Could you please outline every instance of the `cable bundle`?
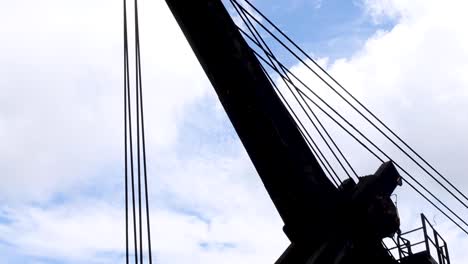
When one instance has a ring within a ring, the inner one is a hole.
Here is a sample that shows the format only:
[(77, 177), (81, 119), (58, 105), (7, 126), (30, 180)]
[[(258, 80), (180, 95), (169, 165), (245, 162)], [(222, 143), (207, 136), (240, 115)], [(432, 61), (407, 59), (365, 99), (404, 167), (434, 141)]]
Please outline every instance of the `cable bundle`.
[[(280, 29), (248, 0), (243, 0), (244, 5), (235, 0), (229, 0), (243, 24), (238, 26), (239, 30), (248, 41), (253, 51), (260, 61), (265, 72), (278, 95), (295, 120), (305, 140), (331, 180), (338, 186), (342, 181), (334, 168), (312, 136), (301, 118), (302, 115), (311, 124), (348, 178), (358, 178), (356, 171), (325, 127), (313, 107), (337, 125), (380, 162), (393, 159), (375, 143), (320, 96), (296, 74), (286, 67), (276, 56), (265, 40), (264, 35), (270, 38), (308, 70), (323, 84), (339, 97), (348, 106), (402, 153), (413, 163), (445, 190), (452, 197), (468, 210), (468, 197), (446, 178), (381, 120), (346, 89), (297, 44)], [(443, 201), (420, 182), (400, 164), (394, 161), (395, 166), (404, 174), (403, 181), (439, 211), (466, 234), (468, 225), (465, 219), (448, 206), (447, 201)], [(289, 94), (285, 94), (275, 82), (270, 72), (272, 72), (278, 76), (282, 85), (286, 87)]]
[[(135, 19), (134, 23), (135, 37), (135, 86), (136, 116), (136, 169), (134, 165), (134, 148), (133, 143), (135, 139), (133, 134), (132, 109), (132, 102), (130, 79), (129, 52), (128, 38), (127, 1), (123, 0), (124, 42), (124, 119), (125, 179), (125, 221), (126, 225), (125, 229), (126, 235), (126, 264), (130, 263), (129, 240), (129, 228), (130, 224), (129, 217), (129, 203), (132, 208), (132, 215), (134, 246), (134, 264), (144, 263), (143, 245), (142, 200), (144, 199), (146, 212), (146, 231), (148, 247), (148, 255), (149, 263), (152, 264), (152, 257), (150, 227), (150, 223), (147, 174), (144, 120), (143, 101), (141, 73), (141, 64), (139, 32), (138, 0), (134, 0), (134, 12)], [(142, 177), (143, 175), (144, 197), (142, 194)], [(136, 197), (137, 195), (138, 203), (138, 211), (137, 213)], [(131, 195), (131, 204), (129, 200), (129, 191)], [(135, 181), (135, 172), (137, 178)]]

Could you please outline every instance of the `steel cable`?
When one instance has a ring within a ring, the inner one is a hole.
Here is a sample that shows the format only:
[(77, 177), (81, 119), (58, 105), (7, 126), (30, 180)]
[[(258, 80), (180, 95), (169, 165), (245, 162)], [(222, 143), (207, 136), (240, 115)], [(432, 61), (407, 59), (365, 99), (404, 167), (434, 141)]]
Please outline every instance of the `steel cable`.
[[(129, 264), (130, 260), (129, 237), (129, 201), (128, 194), (129, 190), (128, 175), (130, 170), (131, 184), (130, 190), (132, 197), (133, 234), (134, 242), (134, 260), (136, 264), (144, 262), (143, 245), (143, 237), (142, 188), (142, 173), (144, 184), (144, 195), (146, 215), (149, 263), (152, 264), (149, 206), (146, 155), (146, 149), (144, 125), (143, 95), (142, 90), (141, 58), (139, 26), (138, 1), (134, 0), (135, 36), (135, 95), (136, 107), (135, 111), (136, 115), (136, 160), (137, 182), (135, 182), (134, 149), (133, 142), (134, 141), (131, 101), (132, 101), (130, 79), (129, 55), (128, 30), (129, 26), (128, 21), (127, 1), (123, 0), (124, 22), (124, 144), (125, 158), (124, 156), (125, 168), (125, 215), (126, 259), (126, 263)], [(138, 198), (138, 216), (136, 211), (137, 209), (135, 184), (137, 184)]]
[[(380, 161), (383, 162), (384, 160), (374, 152), (347, 129), (338, 121), (334, 118), (326, 111), (321, 107), (311, 98), (300, 89), (291, 81), (291, 85), (294, 86), (297, 91), (301, 93), (312, 103), (320, 110), (352, 137), (362, 146), (372, 154)], [(398, 163), (394, 162), (394, 164), (408, 176), (433, 198), (441, 204), (445, 208), (464, 224), (468, 227), (468, 224), (457, 214), (425, 187), (410, 174), (399, 165)], [(468, 234), (468, 231), (463, 228), (444, 211), (422, 193), (413, 185), (404, 178), (402, 179), (412, 187), (412, 188), (432, 205), (445, 216), (461, 229), (464, 233)], [(391, 159), (390, 157), (371, 141), (344, 118), (340, 114), (336, 112), (336, 110), (325, 103), (327, 106), (349, 126), (354, 130), (387, 158)], [(253, 52), (266, 64), (277, 73), (281, 75), (282, 73), (275, 70), (273, 66), (264, 58), (259, 53), (252, 49)], [(307, 87), (298, 77), (285, 68), (285, 70), (304, 86)], [(315, 95), (317, 98), (322, 99), (316, 95)]]
[[(241, 18), (244, 23), (247, 27), (250, 32), (253, 36), (254, 40), (251, 39), (265, 54), (270, 62), (274, 66), (276, 70), (278, 69), (274, 62), (279, 63), (278, 59), (276, 57), (266, 43), (262, 37), (252, 24), (247, 18), (244, 13), (239, 10), (232, 0), (231, 2)], [(320, 136), (327, 146), (330, 151), (342, 168), (349, 178), (351, 178), (349, 173), (342, 163), (329, 143), (325, 138), (320, 130), (300, 101), (298, 100), (297, 96), (293, 91), (288, 82), (290, 80), (288, 76), (287, 80), (283, 79), (284, 83), (294, 97), (305, 114)], [(312, 114), (320, 125), (342, 157), (357, 177), (356, 173), (333, 139), (326, 130), (321, 122), (315, 114), (311, 112)], [(342, 183), (341, 179), (338, 176), (331, 165), (329, 165), (338, 180)], [(283, 76), (287, 76), (282, 69)], [(238, 27), (239, 30), (243, 31), (242, 29)], [(309, 106), (306, 104), (307, 108)], [(293, 112), (295, 111), (291, 108)], [(309, 108), (310, 112), (312, 110)], [(246, 34), (245, 32), (242, 33)]]
[[(431, 173), (418, 162), (398, 144), (376, 125), (365, 115), (360, 111), (319, 74), (314, 70), (298, 55), (287, 45), (282, 41), (264, 25), (253, 15), (235, 0), (231, 0), (236, 2), (238, 6), (279, 43), (289, 52), (313, 73), (361, 116), (386, 138), (409, 158), (419, 167), (467, 209), (468, 205), (464, 202), (456, 195), (451, 191)], [(386, 129), (402, 143), (431, 169), (435, 172), (458, 193), (468, 201), (468, 198), (445, 177), (415, 151), (381, 120), (358, 100), (346, 89), (302, 49), (289, 37), (274, 24), (274, 23), (247, 0), (244, 0), (247, 4), (276, 30), (308, 59), (316, 66), (329, 78), (341, 88), (347, 94)]]

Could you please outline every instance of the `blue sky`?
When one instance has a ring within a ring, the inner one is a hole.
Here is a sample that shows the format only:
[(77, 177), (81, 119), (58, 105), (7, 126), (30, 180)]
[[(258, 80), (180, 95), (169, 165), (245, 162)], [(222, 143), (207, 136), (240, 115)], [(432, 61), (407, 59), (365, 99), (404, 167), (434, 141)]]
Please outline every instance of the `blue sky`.
[[(109, 0), (84, 0), (80, 2), (17, 0), (3, 6), (0, 12), (0, 24), (10, 26), (0, 28), (0, 88), (2, 92), (0, 99), (0, 167), (2, 182), (0, 193), (0, 263), (121, 263), (124, 250), (122, 89), (121, 5)], [(151, 208), (155, 263), (273, 263), (289, 243), (281, 230), (282, 223), (200, 66), (163, 1), (141, 0), (141, 25)], [(462, 175), (468, 168), (466, 162), (468, 119), (468, 82), (465, 72), (468, 67), (468, 34), (464, 26), (464, 4), (457, 1), (442, 5), (436, 1), (358, 0), (352, 1), (320, 0), (269, 1), (257, 0), (256, 5), (329, 70), (355, 94), (447, 175), (462, 190), (468, 190), (468, 182)], [(432, 219), (448, 241), (452, 255), (454, 264), (467, 256), (461, 249), (468, 243), (466, 238), (424, 202), (403, 187), (398, 193), (399, 207), (405, 229), (418, 226), (418, 214), (422, 211)], [(327, 124), (362, 175), (370, 173), (379, 165), (331, 124)], [(333, 103), (339, 104), (294, 60), (286, 63)], [(403, 164), (410, 164), (379, 137), (362, 127)], [(444, 193), (421, 174), (421, 181), (445, 198)], [(454, 207), (466, 215), (465, 208)]]
[(351, 56), (354, 52), (362, 46), (364, 42), (378, 30), (385, 30), (389, 29), (394, 25), (394, 21), (388, 20), (383, 23), (375, 24), (365, 11), (364, 3), (357, 1), (341, 1), (337, 0), (323, 1), (313, 1), (300, 0), (284, 2), (278, 1), (272, 5), (270, 1), (256, 1), (256, 5), (265, 12), (283, 29), (299, 43), (303, 48), (319, 57), (328, 57), (332, 59)]

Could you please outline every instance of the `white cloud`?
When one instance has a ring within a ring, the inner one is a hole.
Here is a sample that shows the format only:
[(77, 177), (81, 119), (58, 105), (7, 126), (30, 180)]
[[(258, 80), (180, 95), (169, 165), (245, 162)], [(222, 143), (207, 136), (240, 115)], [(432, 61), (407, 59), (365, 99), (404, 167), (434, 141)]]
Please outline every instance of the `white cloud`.
[(110, 205), (104, 204), (98, 201), (93, 201), (93, 207), (86, 206), (86, 203), (77, 205), (71, 204), (64, 206), (51, 207), (42, 209), (30, 207), (10, 209), (6, 209), (4, 213), (11, 225), (3, 224), (0, 225), (0, 236), (2, 239), (9, 238), (8, 243), (16, 247), (18, 251), (25, 255), (51, 258), (67, 258), (77, 260), (86, 260), (95, 258), (99, 252), (112, 252), (121, 250), (122, 241), (124, 241), (123, 232), (119, 232), (124, 226), (124, 219), (122, 216), (122, 211)]
[[(463, 2), (455, 1), (443, 4), (436, 1), (425, 1), (427, 12), (420, 14), (420, 8), (413, 12), (411, 21), (401, 20), (390, 32), (379, 32), (367, 42), (364, 48), (350, 59), (338, 60), (329, 67), (332, 73), (363, 100), (367, 105), (391, 124), (405, 138), (412, 143), (432, 161), (437, 161), (438, 166), (451, 171), (451, 178), (465, 189), (468, 187), (459, 175), (467, 168), (461, 161), (465, 154), (463, 150), (468, 143), (464, 136), (468, 131), (468, 121), (466, 108), (468, 85), (464, 72), (468, 65), (468, 54), (465, 48), (468, 41), (463, 25), (464, 15), (453, 9), (463, 9)], [(445, 14), (448, 18), (442, 19), (436, 14)]]
[[(180, 162), (173, 173), (158, 177), (157, 188), (159, 195), (152, 196), (152, 245), (155, 258), (161, 263), (184, 263), (189, 260), (194, 263), (204, 263), (273, 262), (287, 246), (287, 241), (281, 230), (282, 224), (259, 181), (255, 176), (251, 168), (245, 169), (245, 157), (243, 152), (231, 157), (212, 158), (202, 157), (186, 164)], [(0, 218), (7, 220), (0, 224), (0, 241), (5, 240), (23, 255), (33, 258), (46, 257), (63, 261), (67, 263), (95, 263), (108, 262), (110, 258), (117, 258), (124, 253), (124, 210), (120, 204), (122, 199), (118, 198), (112, 203), (85, 199), (53, 205), (40, 209), (34, 206), (28, 206), (20, 208), (2, 208)], [(168, 196), (173, 196), (177, 201), (171, 202)]]
[[(0, 11), (0, 22), (6, 26), (0, 29), (2, 37), (0, 59), (2, 63), (0, 84), (2, 95), (0, 99), (0, 130), (1, 140), (0, 167), (4, 184), (0, 187), (1, 199), (46, 199), (57, 190), (64, 191), (76, 188), (76, 184), (87, 182), (102, 167), (120, 164), (123, 140), (122, 121), (123, 109), (122, 78), (122, 38), (121, 3), (107, 0), (75, 2), (71, 3), (54, 0), (40, 1), (21, 0), (4, 5)], [(208, 85), (206, 78), (183, 36), (163, 1), (141, 1), (143, 76), (145, 96), (146, 121), (149, 145), (160, 148), (166, 148), (172, 145), (177, 137), (177, 124), (186, 106), (195, 102), (204, 95)]]
[[(383, 19), (391, 19), (396, 24), (391, 30), (378, 32), (366, 41), (365, 45), (351, 57), (328, 62), (325, 66), (348, 89), (409, 143), (465, 193), (468, 188), (468, 182), (464, 175), (468, 168), (465, 161), (468, 142), (465, 135), (468, 134), (468, 111), (465, 106), (468, 102), (468, 82), (465, 74), (468, 64), (468, 54), (466, 50), (468, 39), (464, 25), (467, 17), (460, 10), (466, 10), (466, 3), (462, 1), (379, 1), (363, 1), (368, 12), (377, 21)], [(376, 133), (370, 131), (370, 127), (360, 120), (340, 101), (303, 66), (297, 65), (292, 70), (307, 81), (314, 90), (343, 113), (389, 153), (398, 162), (408, 168), (427, 187), (443, 200), (463, 218), (466, 209), (451, 198), (416, 166), (410, 166), (408, 160)], [(448, 221), (420, 198), (416, 199), (409, 191), (409, 186), (405, 185), (399, 192), (399, 205), (402, 212), (404, 229), (414, 224), (419, 212), (425, 212), (431, 220), (433, 215)], [(343, 132), (336, 134), (339, 129), (328, 124), (334, 134), (339, 135), (338, 140), (345, 151), (362, 174), (372, 172), (372, 167), (368, 165), (372, 158), (362, 152), (345, 137)], [(446, 232), (454, 262), (462, 260), (465, 253), (455, 246), (466, 242), (466, 235), (452, 227), (451, 231), (441, 227)]]

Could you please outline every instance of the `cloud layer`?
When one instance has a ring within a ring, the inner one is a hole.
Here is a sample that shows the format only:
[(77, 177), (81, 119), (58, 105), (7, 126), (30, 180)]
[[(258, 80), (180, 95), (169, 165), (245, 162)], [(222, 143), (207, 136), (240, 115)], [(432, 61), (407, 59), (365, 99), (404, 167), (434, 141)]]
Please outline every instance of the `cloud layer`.
[[(121, 263), (124, 252), (122, 174), (122, 55), (120, 6), (109, 0), (86, 0), (74, 3), (52, 0), (40, 1), (18, 0), (4, 5), (0, 11), (0, 23), (10, 27), (2, 27), (0, 95), (0, 166), (2, 183), (0, 191), (0, 253), (5, 252), (10, 263)], [(196, 59), (163, 1), (141, 1), (143, 76), (150, 171), (152, 212), (151, 216), (155, 256), (159, 263), (272, 263), (289, 243), (281, 231), (282, 224), (276, 212)], [(463, 172), (467, 171), (466, 157), (468, 126), (468, 80), (465, 73), (468, 64), (465, 3), (453, 0), (443, 4), (433, 1), (365, 0), (363, 4), (365, 15), (377, 24), (391, 19), (396, 25), (390, 30), (377, 32), (352, 56), (335, 60), (323, 59), (323, 65), (359, 98), (419, 150), (463, 190), (468, 188)], [(435, 212), (427, 209), (427, 213), (436, 221), (449, 244), (453, 263), (467, 257), (463, 249), (467, 239)], [(339, 137), (340, 141), (362, 174), (371, 172), (378, 164), (373, 162), (345, 137)], [(402, 215), (408, 216), (405, 226), (417, 225), (415, 208), (429, 208), (422, 202), (409, 203), (410, 195), (402, 191), (399, 202)], [(301, 66), (291, 68), (315, 86), (315, 82)], [(432, 187), (428, 177), (420, 179)], [(321, 86), (316, 86), (318, 92), (325, 93)], [(396, 151), (386, 144), (392, 154)], [(339, 131), (328, 124), (334, 133)]]

